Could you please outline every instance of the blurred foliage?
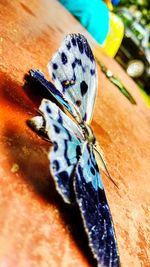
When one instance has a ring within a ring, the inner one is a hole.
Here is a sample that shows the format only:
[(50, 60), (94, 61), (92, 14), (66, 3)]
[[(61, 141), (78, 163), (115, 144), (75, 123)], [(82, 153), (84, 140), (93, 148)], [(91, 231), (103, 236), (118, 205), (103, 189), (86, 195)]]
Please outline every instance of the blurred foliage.
[(150, 0), (121, 0), (118, 6), (118, 7), (114, 8), (117, 10), (117, 8), (124, 7), (128, 8), (132, 11), (130, 12), (134, 12), (135, 16), (138, 20), (140, 20), (141, 23), (145, 25), (150, 29)]

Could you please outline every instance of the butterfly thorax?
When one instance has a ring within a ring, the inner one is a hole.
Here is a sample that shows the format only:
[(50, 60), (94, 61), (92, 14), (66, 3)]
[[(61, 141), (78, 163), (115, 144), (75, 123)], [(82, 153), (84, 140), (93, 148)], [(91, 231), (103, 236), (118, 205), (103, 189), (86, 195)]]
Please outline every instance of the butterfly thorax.
[(82, 128), (82, 131), (86, 140), (91, 144), (95, 145), (96, 143), (96, 139), (93, 132), (92, 128), (87, 124), (85, 122), (81, 122), (83, 123), (80, 123), (80, 127)]

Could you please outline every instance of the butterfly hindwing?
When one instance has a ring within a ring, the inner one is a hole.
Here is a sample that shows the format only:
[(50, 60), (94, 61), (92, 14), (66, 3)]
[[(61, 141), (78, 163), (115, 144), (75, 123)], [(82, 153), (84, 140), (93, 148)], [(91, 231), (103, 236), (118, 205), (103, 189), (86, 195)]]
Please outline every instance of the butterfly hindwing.
[(52, 141), (53, 145), (48, 154), (48, 157), (50, 161), (50, 170), (56, 184), (57, 189), (63, 198), (65, 202), (71, 203), (72, 199), (72, 180), (74, 173), (75, 168), (80, 156), (82, 144), (83, 136), (80, 132), (77, 125), (67, 116), (61, 111), (59, 107), (47, 99), (43, 99), (39, 109), (42, 113), (45, 123), (45, 130), (47, 134), (49, 139)]
[(119, 259), (118, 252), (112, 220), (109, 208), (105, 194), (98, 168), (93, 151), (93, 148), (89, 146), (86, 142), (82, 151), (82, 155), (77, 166), (76, 171), (76, 176), (74, 180), (74, 186), (76, 197), (76, 201), (78, 204), (84, 224), (85, 230), (87, 234), (89, 240), (89, 244), (93, 253), (99, 264), (99, 266), (119, 267)]
[(77, 121), (85, 120), (88, 124), (91, 119), (93, 111), (93, 106), (94, 106), (97, 89), (97, 76), (96, 65), (95, 60), (90, 47), (86, 39), (83, 35), (79, 34), (68, 34), (59, 49), (54, 55), (48, 65), (48, 69), (51, 76), (55, 84), (58, 89), (65, 97), (75, 108), (80, 114), (80, 119), (78, 115)]

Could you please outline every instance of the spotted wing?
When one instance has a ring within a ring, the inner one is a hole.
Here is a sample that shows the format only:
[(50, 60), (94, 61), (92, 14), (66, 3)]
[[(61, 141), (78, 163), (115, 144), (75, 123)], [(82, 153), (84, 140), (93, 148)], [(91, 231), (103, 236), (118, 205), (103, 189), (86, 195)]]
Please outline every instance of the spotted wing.
[(34, 69), (31, 69), (29, 73), (30, 77), (33, 80), (31, 81), (37, 82), (52, 95), (53, 98), (57, 100), (57, 103), (61, 105), (67, 109), (69, 113), (70, 112), (75, 118), (77, 116), (74, 108), (67, 100), (61, 92), (49, 81), (44, 77), (43, 73), (38, 70)]
[(92, 148), (87, 144), (85, 142), (83, 151), (83, 153), (77, 166), (76, 171), (76, 176), (74, 180), (74, 186), (76, 197), (76, 201), (78, 204), (84, 224), (85, 230), (87, 233), (89, 241), (89, 246), (90, 246), (94, 256), (96, 258), (99, 267), (116, 267), (120, 266), (115, 234), (112, 219), (107, 201), (96, 161), (94, 155)]
[(70, 203), (73, 198), (72, 191), (73, 193), (73, 181), (72, 181), (76, 165), (79, 159), (81, 152), (81, 148), (83, 137), (77, 125), (67, 116), (59, 108), (59, 107), (50, 101), (45, 99), (43, 99), (39, 108), (42, 113), (45, 123), (45, 130), (50, 140), (52, 141), (53, 145), (49, 152), (48, 157), (50, 161), (50, 170), (56, 184), (56, 188), (59, 193), (63, 197), (64, 201)]
[(79, 34), (71, 34), (67, 35), (58, 51), (54, 55), (48, 65), (48, 69), (51, 76), (57, 88), (74, 107), (77, 112), (77, 119), (79, 122), (83, 120), (89, 123), (91, 119), (93, 111), (93, 106), (94, 106), (97, 88), (97, 77), (96, 64), (90, 47), (86, 39), (83, 35)]

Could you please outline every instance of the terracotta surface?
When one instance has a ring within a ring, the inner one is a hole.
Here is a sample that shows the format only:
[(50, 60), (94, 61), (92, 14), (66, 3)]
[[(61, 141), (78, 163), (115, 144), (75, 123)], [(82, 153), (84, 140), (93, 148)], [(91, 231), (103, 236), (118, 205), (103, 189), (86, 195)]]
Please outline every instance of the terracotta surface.
[[(14, 1), (1, 0), (0, 5), (2, 32), (0, 39), (2, 60), (1, 64), (0, 91), (1, 102), (0, 109), (0, 228), (0, 267), (57, 267), (94, 266), (80, 222), (77, 211), (66, 206), (56, 192), (53, 181), (49, 173), (49, 164), (46, 153), (50, 145), (35, 134), (26, 126), (26, 120), (35, 114), (41, 99), (40, 94), (35, 93), (36, 88), (24, 88), (24, 76), (30, 68), (39, 68), (47, 75), (46, 65), (53, 52), (58, 48), (65, 34), (71, 32), (81, 32), (85, 34), (95, 50), (96, 44), (85, 30), (56, 1), (48, 0)], [(112, 213), (116, 231), (122, 266), (143, 267), (150, 266), (148, 251), (149, 241), (149, 205), (150, 147), (150, 111), (146, 108), (134, 83), (114, 60), (99, 52), (99, 59), (119, 77), (127, 88), (133, 95), (137, 102), (136, 106), (132, 105), (106, 77), (99, 69), (99, 90), (92, 125), (98, 140), (104, 151), (110, 172), (119, 188), (118, 190), (107, 178), (103, 172), (102, 174), (106, 192)]]

